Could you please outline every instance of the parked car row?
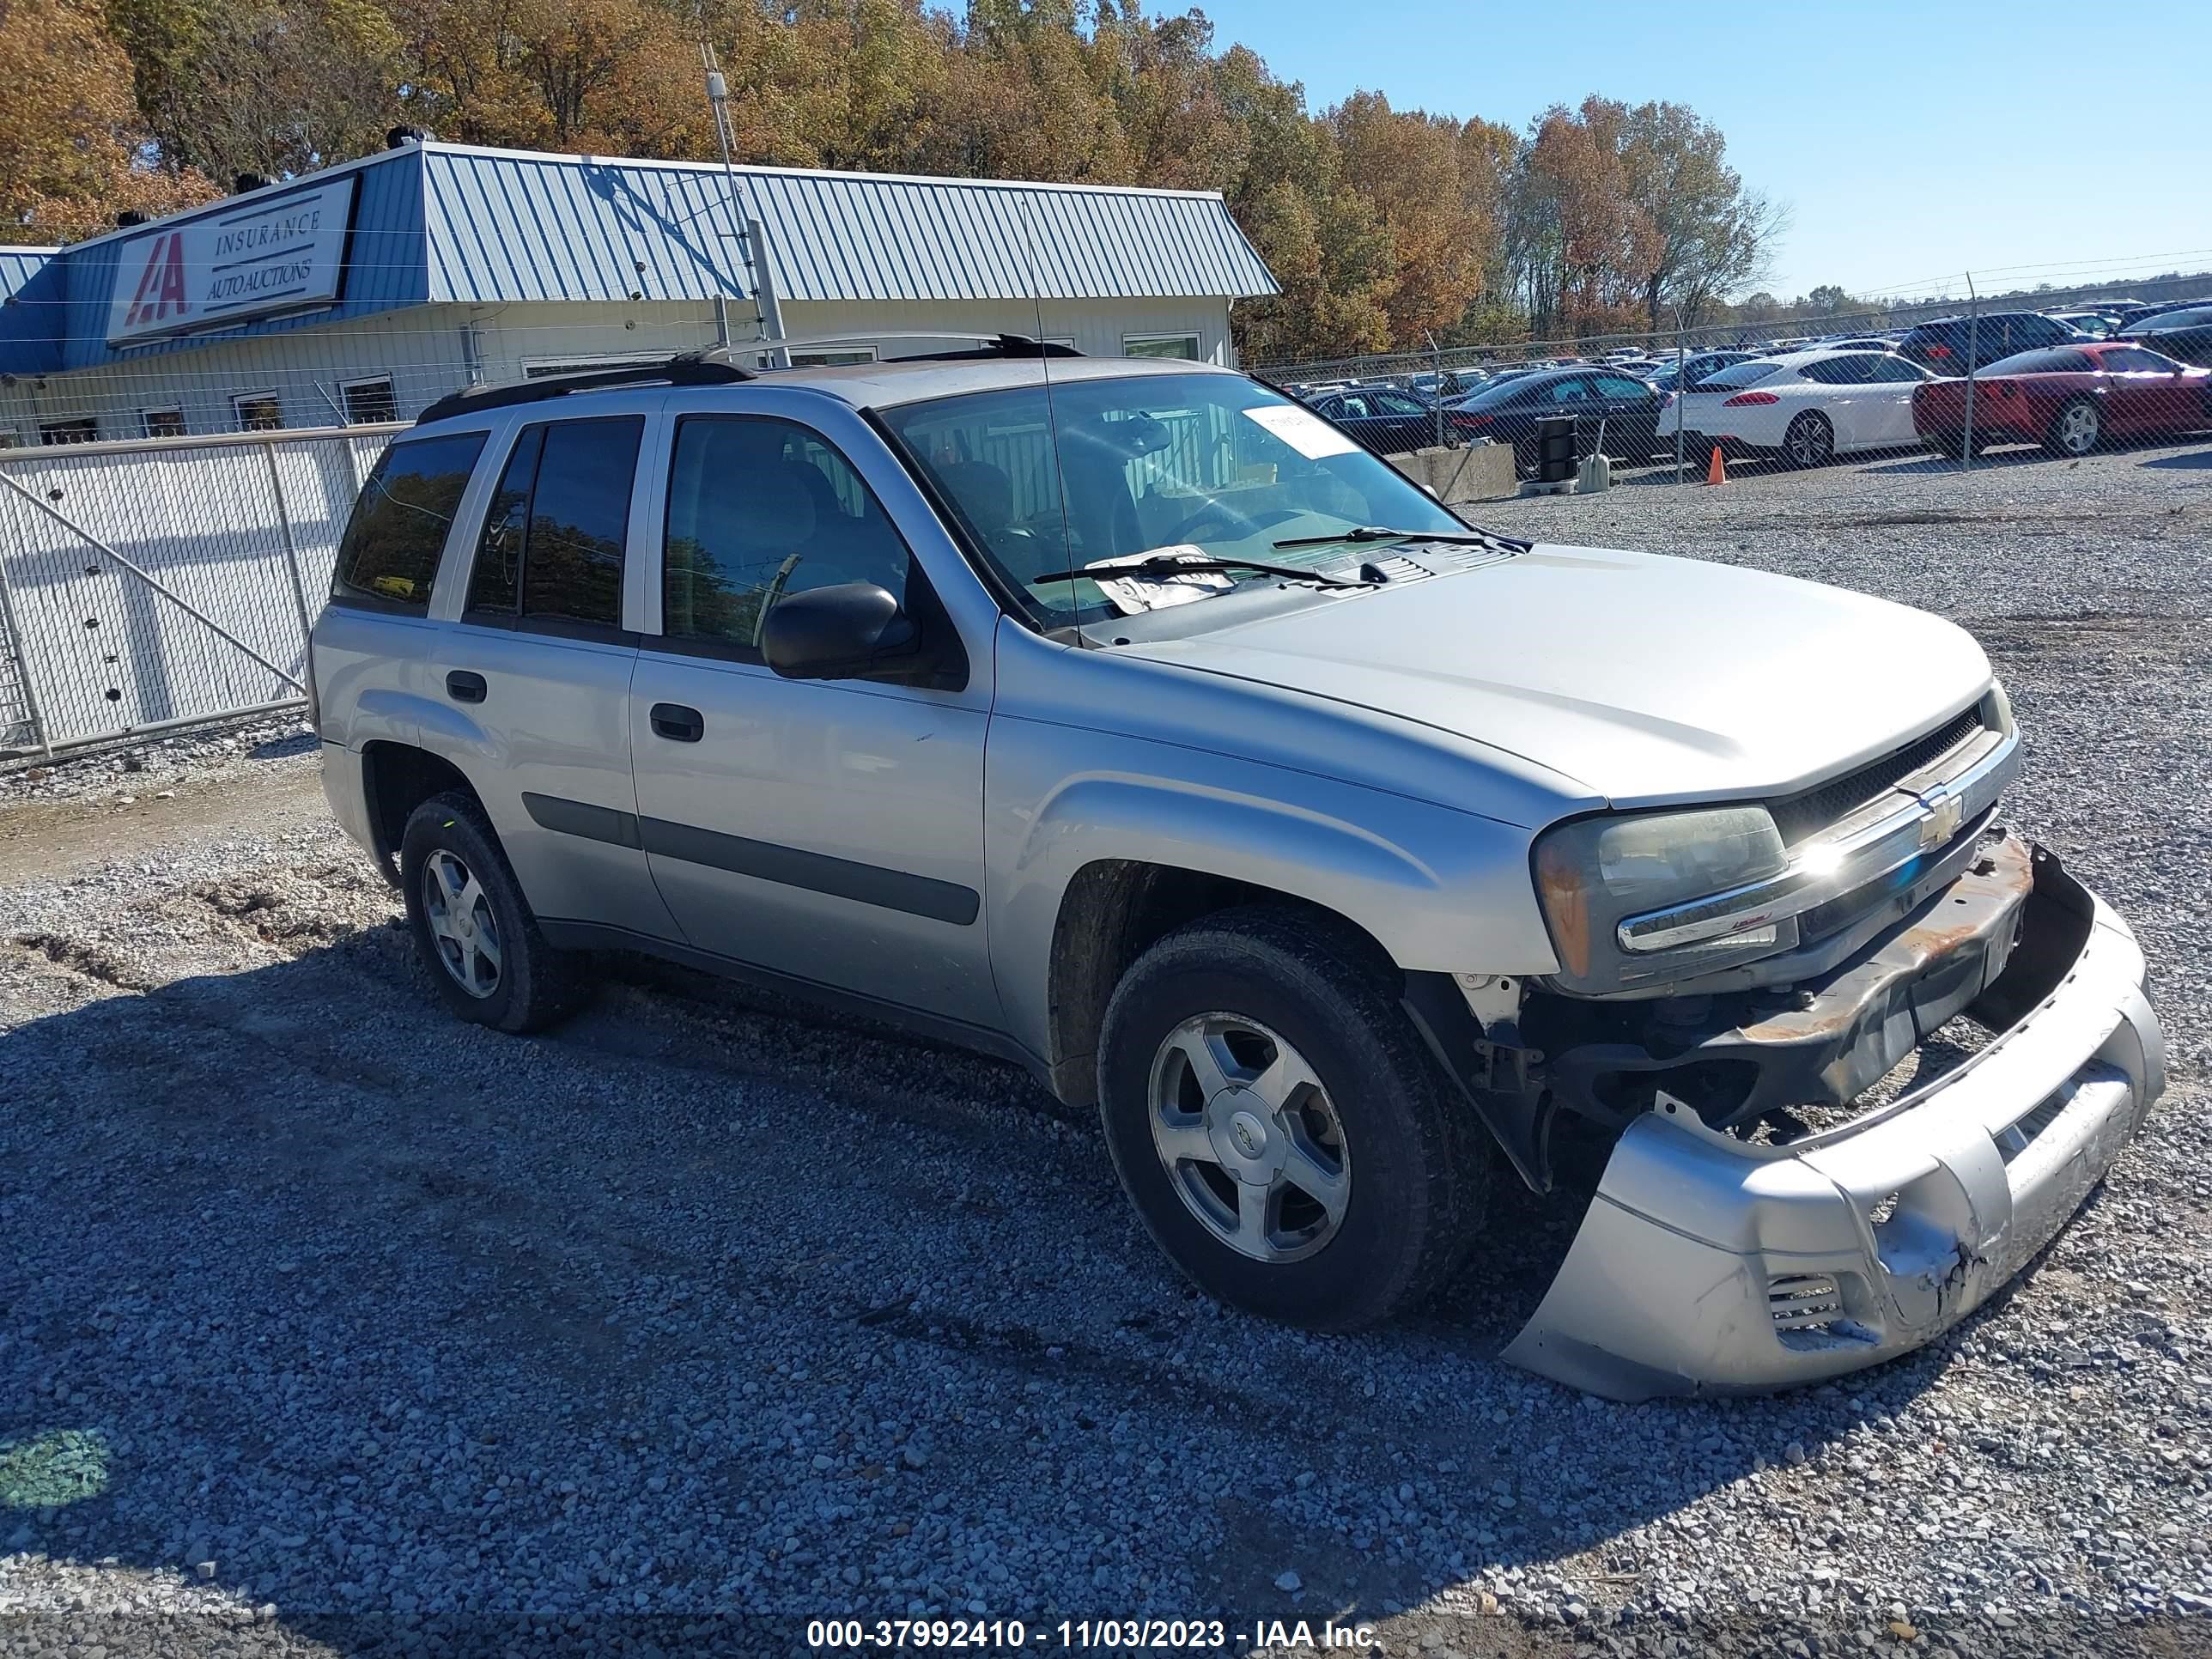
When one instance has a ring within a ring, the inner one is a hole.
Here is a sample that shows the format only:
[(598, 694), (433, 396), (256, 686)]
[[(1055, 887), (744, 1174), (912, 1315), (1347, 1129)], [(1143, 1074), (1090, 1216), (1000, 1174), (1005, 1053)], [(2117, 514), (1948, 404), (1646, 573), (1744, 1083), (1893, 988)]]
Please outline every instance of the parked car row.
[(1699, 351), (1684, 357), (1654, 357), (1622, 347), (1602, 360), (1478, 366), (1413, 376), (1404, 385), (1349, 381), (1285, 388), (1367, 446), (1383, 454), (1444, 441), (1508, 443), (1522, 474), (1534, 471), (1537, 422), (1550, 416), (1576, 418), (1579, 453), (1604, 453), (1633, 463), (1680, 447), (1701, 461), (1715, 447), (1731, 458), (1779, 459), (1800, 467), (1820, 465), (1838, 455), (1928, 445), (1957, 456), (1966, 442), (1968, 373), (1974, 385), (1973, 447), (2026, 441), (2077, 457), (2106, 442), (2179, 435), (2212, 427), (2212, 301), (2177, 301), (1938, 318), (1893, 332)]

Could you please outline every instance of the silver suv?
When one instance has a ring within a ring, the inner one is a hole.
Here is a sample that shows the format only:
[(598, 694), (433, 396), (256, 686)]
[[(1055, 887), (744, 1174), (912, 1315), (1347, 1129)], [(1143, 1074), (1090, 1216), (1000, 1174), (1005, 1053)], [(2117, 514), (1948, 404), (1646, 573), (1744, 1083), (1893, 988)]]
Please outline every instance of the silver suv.
[(1094, 1105), (1127, 1194), (1166, 1255), (1208, 1292), (1271, 1316), (1342, 1329), (1408, 1308), (1463, 1263), (1501, 1182), (1552, 1186), (1556, 1139), (1601, 1152), (1603, 1171), (1566, 1259), (1510, 1358), (1614, 1397), (1814, 1380), (1897, 1354), (1957, 1322), (2049, 1239), (2133, 1133), (2162, 1085), (2161, 1044), (2129, 927), (1996, 815), (2020, 743), (1984, 653), (1951, 623), (1868, 597), (1709, 562), (1523, 542), (1472, 529), (1328, 422), (1237, 374), (1166, 362), (1082, 360), (1013, 338), (948, 358), (753, 375), (716, 356), (448, 398), (389, 447), (360, 499), (311, 651), (328, 796), (338, 819), (398, 881), (429, 976), (462, 1018), (518, 1033), (557, 1020), (586, 991), (592, 950), (635, 949), (792, 989), (1021, 1061), (1064, 1102)]

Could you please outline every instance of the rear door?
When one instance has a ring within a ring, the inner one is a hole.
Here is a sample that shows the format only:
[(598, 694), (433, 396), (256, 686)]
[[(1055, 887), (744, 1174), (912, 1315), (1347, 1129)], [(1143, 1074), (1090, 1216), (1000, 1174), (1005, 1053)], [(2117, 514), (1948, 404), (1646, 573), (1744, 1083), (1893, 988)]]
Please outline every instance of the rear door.
[(1885, 354), (1867, 360), (1867, 385), (1863, 388), (1861, 408), (1867, 447), (1911, 447), (1919, 441), (1913, 410), (1914, 392), (1929, 376), (1917, 366), (1899, 356)]
[[(994, 1026), (999, 1016), (981, 926), (983, 756), (992, 688), (991, 629), (947, 612), (943, 595), (988, 601), (903, 468), (853, 410), (800, 388), (676, 394), (655, 453), (653, 622), (639, 661), (629, 715), (641, 831), (653, 878), (693, 948), (795, 980), (974, 1025)], [(925, 626), (954, 629), (969, 664), (964, 684), (930, 687), (864, 680), (785, 680), (766, 665), (761, 647), (767, 617), (784, 595), (852, 580), (884, 586)], [(939, 560), (934, 580), (916, 548)]]
[(666, 937), (674, 926), (653, 884), (636, 838), (628, 707), (638, 636), (624, 622), (644, 415), (550, 420), (520, 419), (492, 438), (498, 481), (479, 523), (459, 613), (443, 630), (428, 690), (453, 709), (455, 732), (471, 733), (453, 757), (478, 789), (532, 908), (546, 921), (589, 922)]
[(1632, 376), (1616, 372), (1593, 375), (1592, 385), (1606, 428), (1605, 446), (1609, 453), (1634, 460), (1648, 459), (1657, 447), (1658, 396), (1650, 386)]

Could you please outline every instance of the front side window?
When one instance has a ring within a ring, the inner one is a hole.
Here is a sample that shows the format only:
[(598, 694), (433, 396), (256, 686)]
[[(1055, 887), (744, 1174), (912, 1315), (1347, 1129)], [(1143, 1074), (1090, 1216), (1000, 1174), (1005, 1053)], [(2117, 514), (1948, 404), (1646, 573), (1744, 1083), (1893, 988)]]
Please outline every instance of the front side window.
[(1869, 379), (1875, 383), (1918, 383), (1932, 378), (1927, 371), (1906, 359), (1893, 355), (1885, 355), (1870, 360)]
[(1589, 395), (1589, 383), (1581, 377), (1570, 377), (1546, 384), (1538, 395), (1540, 401), (1554, 404), (1570, 404), (1588, 401)]
[(464, 492), (486, 440), (480, 431), (394, 443), (385, 451), (364, 486), (334, 561), (332, 599), (361, 600), (421, 614), (428, 605), (442, 550)]
[(2106, 372), (2118, 374), (2146, 373), (2173, 374), (2181, 371), (2182, 365), (2157, 353), (2137, 348), (2124, 347), (2106, 349), (2100, 354), (2100, 364)]
[(1645, 383), (1615, 375), (1598, 377), (1595, 382), (1598, 395), (1604, 398), (1618, 400), (1634, 400), (1648, 397), (1651, 389)]
[(1394, 469), (1311, 411), (1238, 374), (1199, 373), (1065, 380), (958, 396), (884, 410), (884, 421), (989, 568), (1035, 623), (1048, 628), (1115, 617), (1125, 610), (1088, 577), (1061, 580), (1053, 573), (1155, 553), (1243, 557), (1321, 569), (1345, 565), (1350, 544), (1279, 545), (1370, 525), (1418, 533), (1465, 534), (1466, 526)]
[(670, 639), (702, 643), (746, 659), (757, 654), (767, 617), (781, 597), (850, 581), (872, 583), (906, 603), (911, 560), (877, 496), (841, 453), (813, 430), (788, 421), (769, 417), (698, 416), (679, 421), (672, 462), (663, 568), (663, 634)]
[(621, 627), (623, 578), (632, 487), (643, 425), (641, 416), (623, 416), (554, 422), (526, 428), (519, 436), (487, 512), (471, 574), (466, 612), (477, 621), (520, 617), (521, 623), (612, 629)]

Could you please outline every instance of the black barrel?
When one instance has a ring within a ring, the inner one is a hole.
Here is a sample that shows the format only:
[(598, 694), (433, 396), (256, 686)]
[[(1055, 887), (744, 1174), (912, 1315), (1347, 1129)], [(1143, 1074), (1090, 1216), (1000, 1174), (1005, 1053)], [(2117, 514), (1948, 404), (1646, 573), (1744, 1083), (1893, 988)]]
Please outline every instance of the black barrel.
[(1571, 416), (1540, 416), (1535, 422), (1538, 465), (1536, 477), (1540, 483), (1559, 483), (1574, 477), (1577, 466), (1577, 420)]

